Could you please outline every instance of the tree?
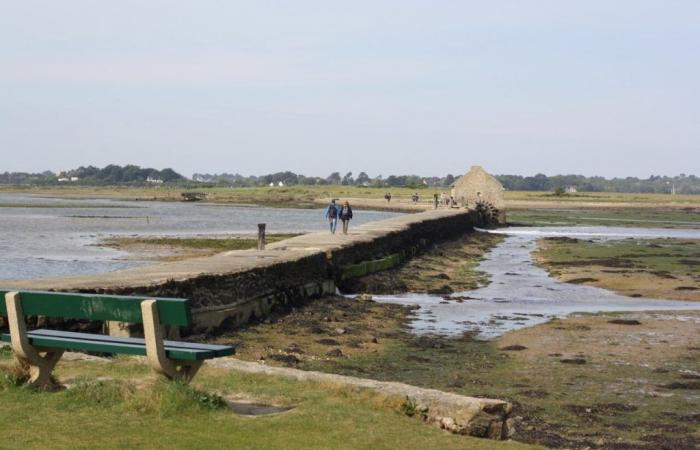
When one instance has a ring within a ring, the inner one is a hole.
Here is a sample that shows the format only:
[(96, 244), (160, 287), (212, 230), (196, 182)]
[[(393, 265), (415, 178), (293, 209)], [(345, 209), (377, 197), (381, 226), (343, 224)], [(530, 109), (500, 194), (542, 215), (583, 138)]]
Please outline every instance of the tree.
[(333, 172), (325, 179), (327, 180), (329, 184), (340, 184), (341, 182), (341, 177), (339, 173), (340, 172)]
[(369, 183), (370, 182), (370, 178), (367, 173), (363, 171), (359, 173), (355, 181), (356, 185), (365, 185)]
[(345, 185), (349, 185), (353, 184), (353, 181), (352, 172), (347, 172), (349, 173), (346, 173), (342, 180), (342, 184)]

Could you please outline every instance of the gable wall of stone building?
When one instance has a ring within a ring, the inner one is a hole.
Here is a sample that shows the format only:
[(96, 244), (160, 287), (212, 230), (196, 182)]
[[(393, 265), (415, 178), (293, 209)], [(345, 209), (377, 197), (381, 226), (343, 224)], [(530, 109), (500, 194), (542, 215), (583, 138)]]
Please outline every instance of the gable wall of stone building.
[(480, 199), (489, 203), (500, 210), (504, 209), (503, 187), (497, 179), (489, 174), (479, 166), (474, 166), (468, 173), (458, 179), (455, 184), (453, 190), (453, 196), (458, 204), (467, 206), (473, 208), (476, 202)]

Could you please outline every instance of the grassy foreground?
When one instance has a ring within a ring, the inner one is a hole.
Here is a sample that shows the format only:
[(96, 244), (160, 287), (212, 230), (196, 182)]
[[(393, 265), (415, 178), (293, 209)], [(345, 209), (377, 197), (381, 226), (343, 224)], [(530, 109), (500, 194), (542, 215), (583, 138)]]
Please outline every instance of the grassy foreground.
[[(244, 374), (205, 367), (195, 380), (195, 388), (174, 383), (154, 382), (143, 361), (121, 358), (109, 362), (67, 361), (59, 364), (56, 376), (70, 388), (56, 393), (36, 392), (14, 385), (7, 369), (9, 351), (2, 351), (4, 368), (0, 369), (0, 422), (2, 449), (127, 449), (134, 448), (163, 449), (385, 449), (409, 448), (500, 450), (535, 449), (533, 446), (484, 440), (449, 434), (401, 413), (402, 399), (384, 397), (368, 391), (354, 391), (338, 386), (288, 380), (269, 376)], [(272, 404), (292, 407), (291, 411), (267, 416), (243, 417), (230, 411), (225, 400)]]
[(552, 275), (570, 283), (589, 284), (615, 291), (627, 296), (689, 300), (700, 300), (700, 240), (660, 239), (589, 240), (569, 238), (546, 238), (539, 241), (538, 260)]

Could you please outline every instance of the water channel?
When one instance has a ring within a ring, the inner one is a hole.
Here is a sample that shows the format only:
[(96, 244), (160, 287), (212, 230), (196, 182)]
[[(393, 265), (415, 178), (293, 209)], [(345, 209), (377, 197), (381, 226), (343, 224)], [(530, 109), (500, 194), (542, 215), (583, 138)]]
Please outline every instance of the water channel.
[[(671, 300), (636, 298), (621, 296), (607, 290), (589, 286), (564, 283), (552, 277), (543, 269), (535, 264), (531, 253), (536, 247), (537, 239), (548, 236), (569, 236), (596, 240), (634, 238), (665, 238), (700, 239), (700, 230), (594, 227), (557, 227), (525, 228), (513, 227), (492, 232), (506, 235), (506, 239), (491, 251), (476, 269), (489, 274), (491, 282), (488, 286), (474, 290), (452, 294), (449, 301), (440, 296), (424, 294), (386, 295), (372, 296), (376, 301), (420, 306), (410, 327), (417, 333), (433, 333), (447, 335), (459, 335), (465, 332), (473, 332), (478, 339), (491, 339), (508, 331), (534, 325), (577, 312), (700, 310), (700, 302), (675, 301)], [(686, 320), (698, 320), (696, 316)]]

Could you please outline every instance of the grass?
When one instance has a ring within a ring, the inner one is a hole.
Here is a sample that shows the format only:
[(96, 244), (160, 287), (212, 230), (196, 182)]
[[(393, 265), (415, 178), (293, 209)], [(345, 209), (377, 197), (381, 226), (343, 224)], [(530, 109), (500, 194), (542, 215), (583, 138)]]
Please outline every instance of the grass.
[(508, 222), (513, 225), (534, 226), (591, 226), (595, 225), (610, 226), (642, 227), (647, 228), (691, 228), (696, 229), (700, 228), (700, 210), (694, 209), (669, 209), (629, 208), (612, 208), (592, 209), (580, 208), (570, 209), (509, 209), (507, 213)]
[[(210, 249), (219, 251), (240, 250), (255, 248), (257, 244), (257, 239), (243, 238), (188, 238), (166, 237), (138, 237), (130, 238), (115, 238), (105, 241), (102, 245), (120, 248), (134, 246), (163, 246), (196, 249)], [(297, 236), (299, 234), (268, 234), (266, 237), (266, 242), (271, 243)]]
[(679, 195), (644, 193), (619, 193), (597, 192), (582, 192), (557, 196), (551, 192), (533, 191), (505, 191), (505, 197), (506, 201), (552, 202), (576, 202), (580, 203), (584, 202), (609, 203), (659, 203), (680, 204), (685, 203), (692, 204), (696, 206), (700, 206), (700, 195)]
[[(0, 385), (0, 428), (3, 432), (0, 448), (45, 449), (146, 448), (161, 449), (364, 449), (428, 448), (492, 450), (509, 449), (535, 449), (533, 446), (484, 440), (449, 434), (407, 416), (401, 409), (406, 400), (315, 383), (294, 381), (270, 376), (244, 374), (205, 367), (196, 379), (195, 388), (175, 383), (151, 382), (144, 363), (119, 357), (110, 363), (70, 361), (59, 364), (57, 377), (70, 383), (70, 389), (55, 393), (36, 392), (20, 387)], [(294, 407), (288, 413), (252, 418), (239, 416), (228, 410), (221, 397), (231, 397)]]
[[(253, 187), (246, 188), (208, 187), (186, 189), (178, 187), (159, 186), (149, 187), (103, 186), (88, 187), (84, 186), (54, 186), (50, 187), (30, 186), (0, 186), (0, 193), (25, 193), (64, 197), (95, 198), (115, 198), (149, 200), (181, 200), (181, 192), (203, 192), (207, 194), (207, 200), (216, 202), (272, 204), (293, 203), (311, 203), (315, 200), (340, 197), (359, 198), (382, 198), (386, 192), (391, 192), (393, 197), (409, 199), (415, 191), (424, 199), (432, 198), (433, 193), (450, 191), (448, 187), (425, 187), (421, 188), (401, 187), (368, 187), (333, 185), (321, 186)], [(602, 203), (679, 204), (700, 205), (700, 195), (679, 195), (644, 193), (619, 193), (585, 192), (555, 196), (551, 192), (535, 191), (505, 191), (505, 201), (518, 202), (536, 202), (581, 203), (589, 202)]]
[[(84, 198), (115, 198), (129, 200), (148, 200), (181, 201), (181, 192), (192, 191), (207, 193), (207, 202), (242, 204), (251, 204), (284, 207), (313, 207), (315, 199), (346, 198), (382, 198), (386, 192), (391, 192), (393, 197), (409, 199), (416, 190), (425, 198), (432, 197), (434, 189), (417, 189), (403, 187), (387, 188), (368, 188), (353, 186), (326, 185), (322, 186), (259, 187), (249, 188), (204, 188), (188, 189), (164, 187), (117, 187), (113, 186), (97, 187), (60, 186), (52, 187), (14, 187), (4, 186), (0, 187), (0, 193), (29, 193), (69, 198), (73, 197)], [(447, 189), (441, 187), (440, 192)]]
[(565, 281), (591, 284), (618, 292), (625, 295), (658, 298), (671, 298), (685, 300), (700, 300), (700, 240), (678, 239), (640, 239), (606, 240), (586, 240), (566, 238), (547, 238), (539, 241), (538, 260), (553, 275)]

